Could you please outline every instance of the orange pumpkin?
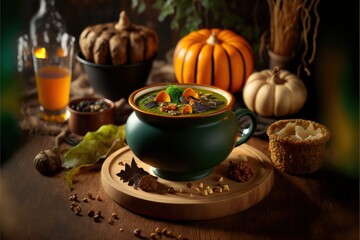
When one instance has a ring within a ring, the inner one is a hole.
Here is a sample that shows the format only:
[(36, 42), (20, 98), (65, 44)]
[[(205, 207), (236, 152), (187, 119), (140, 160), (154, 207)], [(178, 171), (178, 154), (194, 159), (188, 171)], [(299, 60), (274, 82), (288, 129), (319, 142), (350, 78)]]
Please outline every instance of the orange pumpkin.
[(173, 61), (175, 76), (178, 82), (183, 83), (191, 83), (206, 84), (216, 86), (234, 93), (243, 87), (248, 77), (253, 71), (254, 62), (252, 49), (248, 42), (241, 36), (230, 30), (215, 29), (203, 29), (192, 32), (181, 39), (176, 46), (174, 53)]

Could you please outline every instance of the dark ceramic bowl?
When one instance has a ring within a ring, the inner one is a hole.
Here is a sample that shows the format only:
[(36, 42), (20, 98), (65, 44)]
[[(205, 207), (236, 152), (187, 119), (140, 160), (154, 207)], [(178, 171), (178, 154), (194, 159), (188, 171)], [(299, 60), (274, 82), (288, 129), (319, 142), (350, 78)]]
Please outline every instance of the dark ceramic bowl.
[[(68, 122), (68, 126), (70, 131), (79, 135), (84, 135), (88, 132), (95, 131), (103, 125), (109, 124), (113, 124), (115, 121), (115, 104), (111, 100), (104, 98), (76, 98), (78, 99), (71, 100), (68, 105), (68, 108), (70, 112), (70, 117)], [(107, 110), (100, 112), (88, 112), (76, 111), (71, 107), (85, 100), (102, 100), (109, 107)]]
[[(167, 88), (168, 84), (159, 84), (145, 87), (135, 91), (129, 96), (129, 103), (133, 110), (126, 122), (126, 139), (129, 146), (133, 153), (142, 161), (154, 167), (154, 173), (160, 177), (176, 181), (185, 181), (199, 179), (209, 174), (215, 166), (221, 163), (230, 154), (234, 147), (246, 142), (256, 128), (256, 115), (246, 109), (239, 109), (233, 112), (232, 107), (234, 103), (234, 98), (232, 94), (219, 88), (213, 86), (194, 84), (173, 84), (182, 89), (190, 88), (207, 91), (215, 92), (225, 97), (227, 102), (224, 107), (212, 112), (204, 113), (200, 115), (193, 115), (189, 114), (176, 116), (156, 114), (142, 109), (137, 105), (137, 100), (142, 96), (153, 91), (163, 90)], [(238, 139), (239, 128), (238, 121), (243, 117), (251, 119), (249, 127), (245, 129), (242, 136)]]
[(128, 98), (131, 93), (135, 90), (140, 88), (144, 86), (151, 70), (153, 62), (156, 56), (151, 59), (141, 63), (119, 65), (115, 66), (115, 65), (96, 64), (92, 62), (85, 60), (81, 52), (79, 51), (76, 57), (79, 62), (82, 63), (84, 70), (87, 75), (89, 81), (95, 92), (100, 95), (113, 101), (117, 101), (121, 98)]

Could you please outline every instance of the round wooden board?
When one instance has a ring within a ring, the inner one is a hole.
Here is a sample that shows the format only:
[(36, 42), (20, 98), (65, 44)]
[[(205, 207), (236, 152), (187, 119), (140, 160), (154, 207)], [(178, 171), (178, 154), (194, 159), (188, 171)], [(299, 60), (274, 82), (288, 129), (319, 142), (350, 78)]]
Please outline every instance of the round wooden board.
[[(159, 178), (157, 180), (162, 186), (175, 188), (176, 193), (168, 193), (146, 192), (140, 189), (136, 189), (121, 180), (116, 174), (125, 168), (121, 162), (130, 164), (133, 158), (134, 158), (138, 166), (153, 175), (152, 167), (140, 161), (127, 146), (120, 149), (108, 157), (103, 164), (101, 172), (101, 177), (102, 185), (106, 193), (116, 202), (120, 205), (138, 214), (158, 218), (170, 220), (199, 220), (212, 219), (227, 216), (244, 210), (254, 205), (263, 199), (270, 191), (273, 185), (274, 177), (273, 168), (268, 157), (258, 150), (244, 143), (240, 146), (235, 148), (228, 157), (221, 164), (214, 168), (211, 174), (202, 179), (190, 182), (195, 186), (202, 182), (205, 188), (206, 186), (215, 187), (218, 183), (218, 179), (222, 176), (224, 180), (220, 184), (228, 184), (231, 191), (215, 192), (206, 196), (187, 187), (188, 182), (177, 182)], [(254, 170), (254, 175), (246, 182), (241, 183), (232, 180), (226, 177), (229, 165), (229, 161), (235, 162), (242, 161), (247, 161), (248, 165)], [(186, 192), (179, 192), (180, 188)]]

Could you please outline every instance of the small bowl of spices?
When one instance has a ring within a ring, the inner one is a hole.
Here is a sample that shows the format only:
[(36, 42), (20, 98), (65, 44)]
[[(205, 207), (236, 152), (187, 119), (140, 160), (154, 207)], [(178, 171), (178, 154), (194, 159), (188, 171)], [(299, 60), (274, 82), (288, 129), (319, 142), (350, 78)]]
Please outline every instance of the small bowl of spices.
[(79, 135), (84, 135), (88, 132), (96, 130), (103, 125), (109, 124), (113, 124), (115, 120), (115, 105), (110, 99), (93, 97), (91, 98), (80, 98), (74, 99), (68, 104), (68, 108), (70, 112), (70, 116), (68, 124), (70, 131)]

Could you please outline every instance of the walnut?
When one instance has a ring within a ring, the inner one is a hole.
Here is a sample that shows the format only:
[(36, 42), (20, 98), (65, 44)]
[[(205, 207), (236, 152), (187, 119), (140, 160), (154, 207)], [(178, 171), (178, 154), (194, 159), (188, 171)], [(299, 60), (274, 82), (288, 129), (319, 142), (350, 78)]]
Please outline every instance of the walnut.
[(54, 150), (47, 149), (42, 151), (41, 151), (35, 156), (34, 161), (35, 168), (42, 174), (45, 175), (50, 175), (60, 170), (61, 168), (62, 162), (60, 156), (53, 151)]
[(249, 180), (252, 177), (254, 173), (253, 169), (248, 166), (247, 163), (240, 161), (236, 163), (234, 163), (230, 161), (230, 166), (228, 167), (228, 171), (229, 177), (233, 180), (240, 182), (245, 182)]
[(143, 190), (144, 191), (151, 192), (155, 192), (157, 189), (158, 188), (157, 177), (155, 177), (151, 175), (146, 175), (142, 177), (141, 178), (139, 184), (139, 188)]

